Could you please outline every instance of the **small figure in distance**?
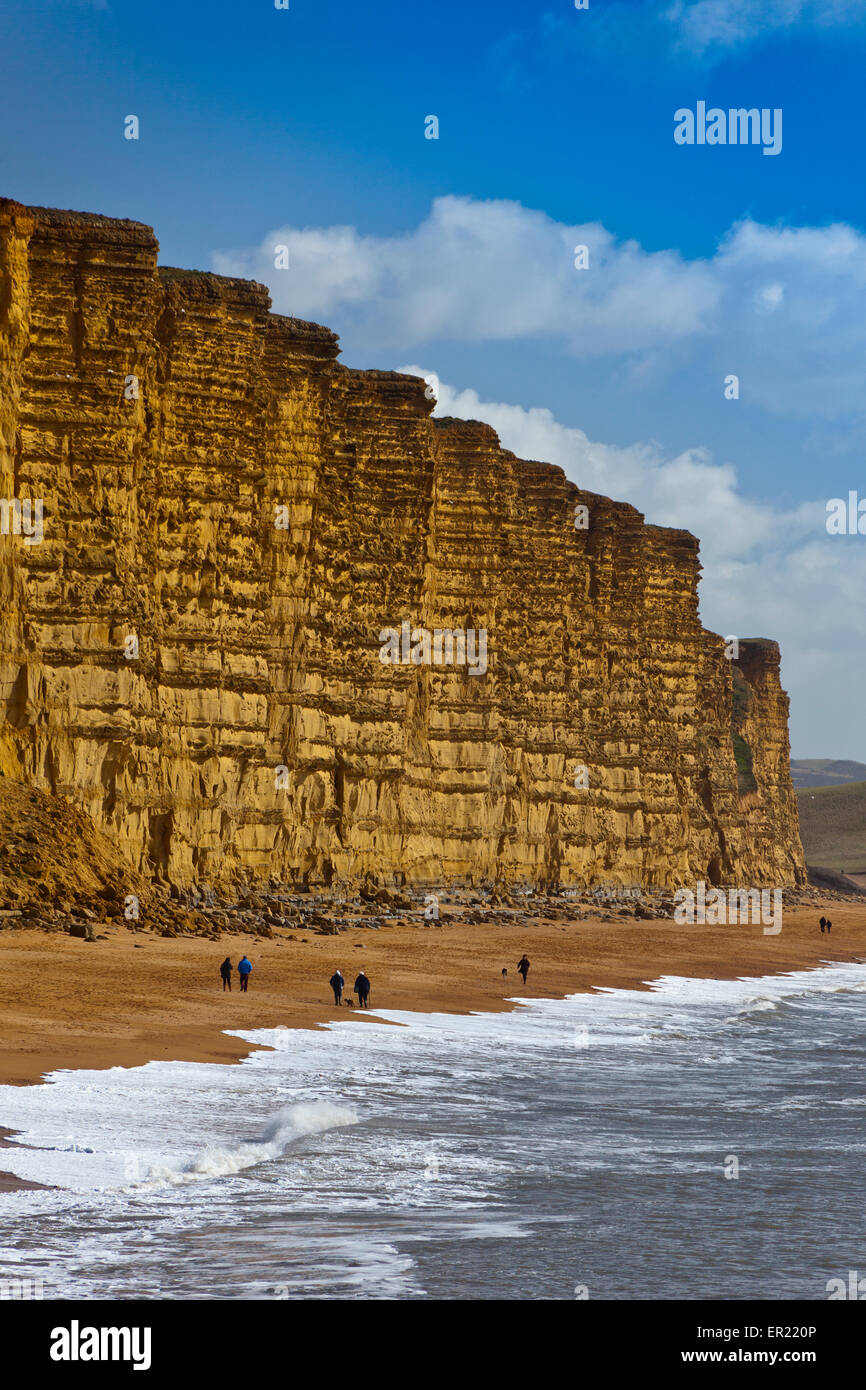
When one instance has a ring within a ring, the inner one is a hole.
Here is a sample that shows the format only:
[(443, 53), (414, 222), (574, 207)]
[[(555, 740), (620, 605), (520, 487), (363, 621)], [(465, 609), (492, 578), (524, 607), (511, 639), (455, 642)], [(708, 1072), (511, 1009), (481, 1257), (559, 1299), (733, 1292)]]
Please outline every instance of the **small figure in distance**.
[(252, 964), (244, 954), (237, 968), (239, 976), (241, 992), (247, 992), (249, 976), (252, 970)]
[(530, 962), (527, 956), (524, 954), (518, 964), (517, 968), (522, 977), (525, 986), (530, 965)]
[(231, 978), (233, 967), (230, 958), (227, 956), (220, 967), (220, 974), (222, 979), (223, 991), (231, 992), (232, 988)]
[(826, 921), (826, 925), (827, 933), (830, 934), (832, 923), (829, 917)]
[(502, 972), (501, 970), (502, 977), (507, 977), (508, 972), (506, 968), (502, 968)]
[(368, 997), (370, 990), (370, 982), (363, 969), (361, 969), (356, 979), (354, 986), (354, 991), (357, 995), (359, 1000), (359, 1004), (361, 1008), (368, 1008)]
[(821, 934), (824, 934), (826, 922), (823, 916), (820, 919), (819, 923)]
[(342, 1000), (342, 994), (345, 982), (342, 974), (337, 968), (329, 981), (329, 983), (334, 993), (336, 1007), (340, 1007)]

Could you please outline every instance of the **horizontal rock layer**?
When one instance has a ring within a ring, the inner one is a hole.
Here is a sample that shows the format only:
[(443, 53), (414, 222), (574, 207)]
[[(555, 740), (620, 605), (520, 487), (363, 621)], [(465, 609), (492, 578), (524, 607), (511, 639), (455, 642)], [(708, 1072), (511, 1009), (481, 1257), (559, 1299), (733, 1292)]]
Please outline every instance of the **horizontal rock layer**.
[[(133, 222), (21, 206), (0, 201), (0, 498), (43, 499), (44, 539), (0, 535), (0, 767), (6, 775), (67, 797), (113, 837), (137, 871), (180, 886), (273, 878), (289, 883), (526, 882), (539, 886), (610, 883), (669, 886), (701, 879), (752, 885), (802, 882), (804, 869), (788, 763), (787, 709), (775, 643), (741, 641), (735, 705), (723, 640), (701, 628), (697, 609), (698, 543), (688, 532), (648, 526), (635, 508), (578, 489), (557, 467), (518, 459), (480, 422), (433, 419), (422, 380), (340, 365), (335, 334), (316, 325), (271, 314), (266, 289), (254, 283), (159, 267), (152, 230)], [(487, 668), (381, 661), (382, 629), (486, 630)]]

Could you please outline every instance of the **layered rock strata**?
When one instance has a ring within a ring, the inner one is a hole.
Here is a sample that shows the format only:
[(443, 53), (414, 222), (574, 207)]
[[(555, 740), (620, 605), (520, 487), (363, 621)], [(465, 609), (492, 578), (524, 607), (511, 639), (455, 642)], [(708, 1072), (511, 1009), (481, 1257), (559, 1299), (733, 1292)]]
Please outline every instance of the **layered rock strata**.
[[(0, 201), (0, 496), (10, 503), (0, 544), (0, 767), (5, 775), (66, 797), (112, 837), (138, 872), (180, 887), (273, 879), (294, 885), (490, 883), (671, 886), (696, 880), (756, 885), (802, 882), (804, 866), (788, 763), (787, 709), (775, 643), (741, 642), (734, 683), (723, 639), (704, 630), (697, 615), (698, 543), (688, 532), (649, 526), (635, 508), (576, 488), (556, 466), (516, 459), (483, 423), (432, 419), (424, 382), (401, 374), (346, 369), (329, 329), (272, 314), (262, 285), (158, 267), (154, 232), (139, 223), (22, 206)], [(465, 632), (486, 634), (486, 666), (382, 661), (384, 633), (407, 625), (415, 654), (424, 656), (423, 631), (450, 633), (444, 651)], [(17, 531), (13, 500), (43, 501), (42, 540), (23, 510)]]

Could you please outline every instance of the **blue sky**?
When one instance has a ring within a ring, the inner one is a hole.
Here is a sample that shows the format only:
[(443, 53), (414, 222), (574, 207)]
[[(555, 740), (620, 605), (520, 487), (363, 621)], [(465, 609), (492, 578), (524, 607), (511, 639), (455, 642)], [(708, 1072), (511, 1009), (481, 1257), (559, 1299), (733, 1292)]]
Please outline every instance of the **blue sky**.
[[(781, 639), (796, 756), (866, 757), (857, 686), (866, 674), (866, 537), (827, 537), (825, 500), (865, 486), (866, 189), (862, 151), (866, 0), (591, 0), (586, 11), (565, 0), (549, 4), (447, 0), (421, 8), (390, 0), (291, 0), (288, 12), (264, 0), (0, 0), (0, 191), (19, 200), (137, 218), (156, 227), (163, 262), (251, 275), (270, 284), (277, 309), (324, 321), (341, 334), (345, 361), (357, 366), (416, 367), (439, 377), (441, 406), (491, 419), (509, 446), (560, 462), (576, 481), (634, 502), (655, 522), (690, 526), (703, 540), (703, 619), (722, 633), (765, 633)], [(784, 148), (775, 158), (754, 147), (681, 147), (673, 141), (674, 111), (702, 100), (720, 107), (782, 108)], [(590, 246), (590, 270), (575, 271), (570, 252), (577, 239)], [(725, 401), (721, 382), (730, 371), (740, 375), (740, 400)], [(275, 272), (271, 247), (285, 239), (292, 268)], [(141, 140), (123, 140), (123, 117), (139, 115)], [(440, 139), (424, 139), (426, 115), (439, 116)]]

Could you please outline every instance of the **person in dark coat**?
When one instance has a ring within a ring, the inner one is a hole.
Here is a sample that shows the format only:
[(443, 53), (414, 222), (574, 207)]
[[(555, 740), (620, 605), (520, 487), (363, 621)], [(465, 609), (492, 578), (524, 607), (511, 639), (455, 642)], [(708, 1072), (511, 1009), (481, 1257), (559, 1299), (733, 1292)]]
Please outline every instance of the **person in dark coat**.
[(517, 968), (522, 977), (525, 986), (530, 965), (530, 962), (527, 956), (524, 954), (518, 964)]
[(819, 923), (821, 934), (824, 934), (826, 922), (824, 917), (822, 916), (819, 921)]
[(330, 979), (329, 983), (334, 993), (335, 1003), (338, 1008), (342, 1004), (342, 994), (345, 982), (341, 972), (337, 969)]
[(231, 993), (232, 986), (231, 979), (233, 967), (230, 958), (226, 957), (220, 967), (220, 973), (223, 985), (223, 992), (227, 990)]
[(360, 1007), (364, 1008), (368, 1008), (368, 997), (370, 990), (370, 982), (362, 968), (357, 977), (354, 986), (355, 993), (358, 995)]

